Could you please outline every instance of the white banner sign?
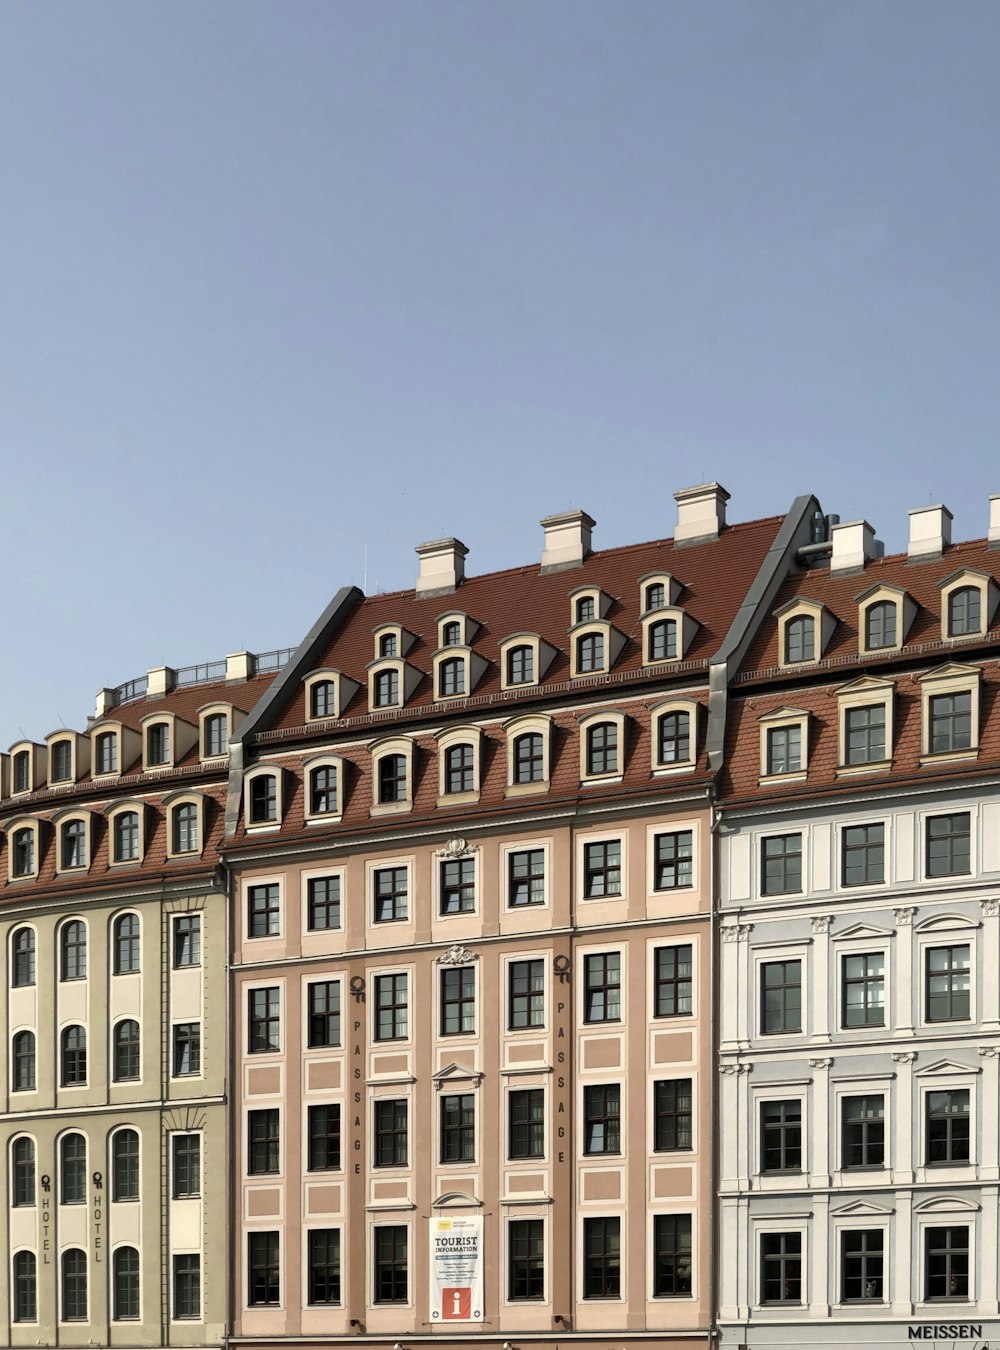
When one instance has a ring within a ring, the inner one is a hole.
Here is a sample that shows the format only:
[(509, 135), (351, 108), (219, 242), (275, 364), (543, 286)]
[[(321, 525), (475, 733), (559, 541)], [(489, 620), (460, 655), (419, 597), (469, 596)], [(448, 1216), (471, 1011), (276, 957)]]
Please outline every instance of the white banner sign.
[(430, 1313), (432, 1322), (474, 1322), (483, 1320), (483, 1221), (481, 1217), (431, 1218), (430, 1223)]

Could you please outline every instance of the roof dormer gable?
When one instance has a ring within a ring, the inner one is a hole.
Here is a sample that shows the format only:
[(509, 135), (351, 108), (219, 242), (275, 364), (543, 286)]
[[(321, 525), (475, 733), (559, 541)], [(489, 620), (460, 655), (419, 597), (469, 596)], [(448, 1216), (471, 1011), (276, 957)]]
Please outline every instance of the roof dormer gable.
[(778, 621), (779, 639), (779, 666), (797, 666), (816, 662), (823, 657), (836, 626), (837, 619), (823, 603), (799, 596), (774, 611), (772, 616)]
[(649, 572), (639, 579), (640, 597), (640, 612), (644, 614), (655, 612), (656, 610), (675, 605), (681, 592), (684, 588), (683, 584), (667, 572)]

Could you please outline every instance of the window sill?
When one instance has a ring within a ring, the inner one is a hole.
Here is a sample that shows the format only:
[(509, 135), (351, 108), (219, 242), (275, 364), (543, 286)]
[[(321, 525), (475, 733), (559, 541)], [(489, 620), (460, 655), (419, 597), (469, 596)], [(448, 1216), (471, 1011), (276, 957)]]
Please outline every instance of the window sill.
[(955, 751), (928, 753), (921, 755), (919, 762), (921, 766), (931, 766), (937, 764), (974, 761), (978, 758), (978, 746)]
[(550, 783), (549, 778), (539, 781), (524, 783), (518, 783), (508, 784), (505, 790), (505, 797), (510, 798), (543, 794), (549, 791)]
[(400, 802), (381, 803), (373, 804), (370, 810), (370, 816), (379, 817), (403, 814), (412, 812), (412, 801), (405, 800)]
[(866, 762), (859, 764), (837, 766), (836, 777), (841, 778), (877, 773), (884, 774), (891, 772), (892, 766), (892, 759)]
[(582, 788), (620, 784), (623, 780), (623, 776), (620, 772), (611, 774), (595, 775), (588, 775), (580, 780)]
[(757, 786), (780, 786), (784, 784), (789, 784), (807, 781), (807, 771), (803, 770), (784, 773), (765, 774), (759, 777)]
[(455, 793), (438, 794), (436, 805), (440, 808), (444, 808), (479, 804), (480, 793), (477, 789)]
[(652, 771), (653, 776), (658, 778), (672, 776), (682, 773), (694, 771), (695, 767), (695, 761), (687, 761), (676, 764), (672, 764), (667, 766), (657, 766)]
[(340, 824), (343, 818), (341, 812), (331, 812), (311, 814), (305, 818), (305, 824), (307, 828), (329, 824)]

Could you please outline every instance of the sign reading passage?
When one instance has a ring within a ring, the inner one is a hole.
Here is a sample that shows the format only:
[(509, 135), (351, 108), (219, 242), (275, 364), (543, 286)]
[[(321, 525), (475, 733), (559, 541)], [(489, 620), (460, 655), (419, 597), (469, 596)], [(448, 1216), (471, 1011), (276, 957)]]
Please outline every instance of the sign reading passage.
[(482, 1274), (483, 1222), (481, 1217), (462, 1217), (458, 1218), (431, 1218), (430, 1223), (430, 1308), (432, 1321), (481, 1321), (483, 1317)]

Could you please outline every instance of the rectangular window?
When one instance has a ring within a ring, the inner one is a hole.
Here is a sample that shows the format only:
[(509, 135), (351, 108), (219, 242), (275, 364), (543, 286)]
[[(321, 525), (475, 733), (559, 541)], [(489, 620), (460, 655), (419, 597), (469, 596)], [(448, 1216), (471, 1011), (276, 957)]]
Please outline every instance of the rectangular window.
[(962, 945), (928, 948), (926, 955), (926, 1021), (947, 1021), (968, 1020), (970, 1016), (971, 949), (969, 945)]
[(374, 914), (375, 922), (405, 921), (408, 916), (408, 869), (404, 866), (378, 869), (374, 873)]
[(761, 1234), (761, 1301), (765, 1304), (802, 1304), (801, 1267), (801, 1234), (790, 1232)]
[(693, 948), (691, 943), (655, 949), (655, 1017), (687, 1016), (693, 1012)]
[(801, 725), (790, 726), (769, 728), (766, 734), (766, 770), (768, 775), (778, 775), (799, 772), (802, 766), (801, 749)]
[(440, 1099), (440, 1162), (445, 1163), (475, 1160), (475, 1099), (472, 1093), (443, 1095)]
[(802, 835), (797, 833), (774, 836), (762, 839), (761, 888), (763, 894), (770, 895), (797, 893), (802, 890)]
[(508, 1157), (513, 1160), (544, 1157), (544, 1133), (545, 1113), (544, 1088), (532, 1088), (510, 1091), (508, 1098), (508, 1132), (509, 1140)]
[(880, 952), (843, 956), (842, 961), (842, 981), (843, 993), (842, 1024), (845, 1028), (875, 1026), (883, 1026), (885, 1022), (885, 955)]
[(511, 962), (509, 966), (509, 1006), (508, 1025), (511, 1030), (545, 1027), (544, 962), (540, 959)]
[(938, 1228), (928, 1228), (925, 1232), (925, 1300), (967, 1300), (969, 1296), (969, 1230), (967, 1226), (960, 1225)]
[(253, 1306), (278, 1305), (280, 1300), (279, 1233), (275, 1230), (248, 1233), (248, 1305)]
[(340, 980), (312, 982), (308, 986), (308, 1048), (339, 1046), (341, 1042), (341, 995)]
[(461, 967), (443, 967), (441, 971), (440, 996), (441, 1000), (440, 1019), (442, 1035), (457, 1035), (474, 1033), (476, 992), (475, 966)]
[(544, 1221), (540, 1219), (523, 1220), (511, 1220), (508, 1224), (508, 1300), (513, 1301), (544, 1300)]
[(885, 879), (885, 828), (883, 823), (846, 827), (842, 833), (842, 883), (845, 887), (852, 886), (882, 884)]
[(881, 1093), (847, 1097), (843, 1098), (842, 1164), (844, 1169), (865, 1168), (882, 1168), (885, 1164), (885, 1112), (884, 1097)]
[(584, 1218), (584, 1266), (583, 1295), (585, 1299), (620, 1298), (620, 1219), (616, 1217)]
[(280, 1170), (280, 1118), (278, 1109), (270, 1108), (250, 1111), (248, 1115), (248, 1174), (255, 1175), (272, 1173), (277, 1174)]
[(953, 694), (934, 696), (929, 699), (929, 733), (928, 740), (929, 750), (931, 754), (956, 752), (970, 749), (972, 745), (972, 695), (970, 690)]
[(197, 1197), (201, 1195), (201, 1136), (197, 1134), (178, 1134), (172, 1134), (172, 1194), (174, 1199)]
[(789, 960), (764, 963), (761, 968), (761, 1034), (786, 1034), (801, 1031), (801, 960)]
[(545, 853), (543, 849), (530, 849), (513, 852), (508, 855), (508, 904), (512, 907), (545, 904)]
[(199, 1254), (181, 1254), (173, 1256), (173, 1316), (175, 1320), (199, 1319), (201, 1315), (201, 1258)]
[(655, 891), (689, 888), (693, 885), (693, 831), (687, 830), (657, 835), (654, 841), (654, 887)]
[(408, 1231), (406, 1225), (382, 1225), (374, 1229), (374, 1300), (375, 1304), (396, 1303), (406, 1303), (408, 1296)]
[(589, 954), (584, 958), (585, 991), (584, 1020), (586, 1023), (620, 1021), (620, 1004), (621, 982), (620, 952)]
[(762, 1102), (760, 1114), (761, 1144), (760, 1152), (762, 1172), (802, 1171), (802, 1112), (801, 1101), (792, 1099), (780, 1101)]
[(341, 1109), (339, 1104), (308, 1106), (308, 1170), (313, 1171), (339, 1170), (341, 1166)]
[(375, 980), (376, 1012), (375, 1041), (406, 1039), (408, 1035), (408, 974), (378, 975)]
[(926, 1164), (964, 1164), (970, 1161), (970, 1094), (968, 1090), (929, 1091), (926, 1096)]
[(617, 897), (621, 895), (621, 840), (612, 840), (605, 842), (586, 843), (584, 850), (584, 898), (596, 898)]
[(470, 857), (443, 860), (440, 865), (440, 914), (445, 915), (476, 912), (475, 858)]
[(341, 928), (341, 880), (339, 876), (311, 877), (307, 882), (307, 923), (309, 931), (317, 931)]
[(886, 758), (886, 707), (884, 703), (847, 709), (845, 713), (844, 738), (845, 744), (845, 761), (847, 765), (856, 765), (885, 762)]
[(173, 1030), (173, 1076), (195, 1075), (200, 1073), (201, 1041), (201, 1030), (200, 1023), (188, 1023), (184, 1024), (175, 1024)]
[(847, 1231), (842, 1234), (841, 1263), (841, 1302), (875, 1301), (882, 1302), (883, 1296), (884, 1231), (880, 1229)]
[(311, 1229), (308, 1233), (308, 1302), (311, 1306), (322, 1305), (338, 1305), (341, 1301), (341, 1234), (339, 1229)]
[(654, 1082), (654, 1150), (660, 1152), (691, 1149), (693, 1145), (692, 1118), (693, 1104), (692, 1079), (674, 1079)]
[(280, 987), (267, 987), (250, 990), (248, 994), (248, 1053), (270, 1053), (280, 1049)]
[(249, 886), (248, 892), (248, 935), (252, 938), (280, 935), (280, 886), (276, 883)]
[(926, 823), (926, 873), (929, 878), (956, 875), (968, 875), (971, 870), (971, 818), (968, 812), (929, 817)]
[(687, 1296), (692, 1295), (692, 1220), (690, 1215), (660, 1215), (654, 1216), (654, 1297)]
[(408, 1103), (406, 1099), (384, 1099), (375, 1101), (374, 1122), (375, 1166), (380, 1167), (406, 1166), (408, 1162)]
[(201, 916), (197, 914), (184, 914), (173, 918), (173, 963), (175, 969), (201, 965)]
[(588, 1085), (584, 1088), (584, 1155), (619, 1154), (621, 1150), (620, 1111), (620, 1086), (616, 1084)]

